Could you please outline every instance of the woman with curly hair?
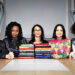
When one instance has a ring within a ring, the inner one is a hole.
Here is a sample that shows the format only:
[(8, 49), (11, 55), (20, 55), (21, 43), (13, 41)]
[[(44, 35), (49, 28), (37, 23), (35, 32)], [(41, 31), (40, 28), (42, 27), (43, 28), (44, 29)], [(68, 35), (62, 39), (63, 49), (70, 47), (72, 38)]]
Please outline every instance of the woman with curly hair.
[(26, 44), (27, 42), (25, 38), (23, 37), (22, 33), (22, 29), (20, 24), (16, 22), (10, 22), (6, 28), (5, 35), (6, 37), (3, 41), (5, 42), (6, 48), (7, 49), (9, 53), (7, 54), (5, 58), (12, 59), (15, 57), (18, 57), (19, 53), (19, 46), (22, 44)]

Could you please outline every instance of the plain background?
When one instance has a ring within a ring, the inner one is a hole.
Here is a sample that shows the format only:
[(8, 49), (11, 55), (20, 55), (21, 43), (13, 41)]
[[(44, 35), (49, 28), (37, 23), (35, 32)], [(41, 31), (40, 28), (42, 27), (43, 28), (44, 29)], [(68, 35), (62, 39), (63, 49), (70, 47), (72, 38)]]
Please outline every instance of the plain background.
[(23, 31), (23, 33), (24, 37), (29, 38), (31, 38), (31, 31), (32, 27), (36, 24), (40, 24), (43, 28), (45, 33), (45, 38), (51, 38), (53, 33), (54, 28), (56, 24), (63, 24), (65, 26), (67, 37), (71, 38), (74, 37), (70, 32), (70, 28), (73, 22), (73, 18), (71, 12), (73, 10), (70, 10), (74, 7), (71, 8), (71, 1), (73, 0), (3, 0), (4, 2), (5, 9), (4, 20), (2, 27), (2, 32), (0, 34), (1, 34), (0, 38), (3, 38), (4, 36), (5, 29), (6, 25), (12, 21), (16, 21), (21, 24)]

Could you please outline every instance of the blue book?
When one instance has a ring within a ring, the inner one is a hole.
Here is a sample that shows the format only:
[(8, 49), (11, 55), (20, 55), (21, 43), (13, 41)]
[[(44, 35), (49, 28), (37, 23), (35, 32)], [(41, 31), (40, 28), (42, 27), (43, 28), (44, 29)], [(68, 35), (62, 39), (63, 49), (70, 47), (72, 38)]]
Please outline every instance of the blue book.
[(31, 44), (21, 44), (21, 46), (26, 47), (31, 47), (35, 45)]
[(51, 58), (51, 55), (35, 55), (35, 58)]

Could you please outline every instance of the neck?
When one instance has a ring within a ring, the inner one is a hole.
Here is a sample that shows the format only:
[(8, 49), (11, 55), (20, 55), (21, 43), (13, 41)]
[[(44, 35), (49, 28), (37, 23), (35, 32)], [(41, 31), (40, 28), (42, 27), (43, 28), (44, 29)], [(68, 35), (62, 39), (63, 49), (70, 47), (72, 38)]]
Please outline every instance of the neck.
[(57, 40), (61, 40), (63, 38), (61, 37), (57, 37)]
[(35, 44), (40, 44), (41, 42), (41, 41), (40, 37), (35, 37), (34, 45)]
[(18, 39), (16, 38), (18, 37), (14, 38), (12, 39), (14, 40)]
[(35, 41), (38, 42), (42, 41), (41, 40), (40, 37), (35, 37)]

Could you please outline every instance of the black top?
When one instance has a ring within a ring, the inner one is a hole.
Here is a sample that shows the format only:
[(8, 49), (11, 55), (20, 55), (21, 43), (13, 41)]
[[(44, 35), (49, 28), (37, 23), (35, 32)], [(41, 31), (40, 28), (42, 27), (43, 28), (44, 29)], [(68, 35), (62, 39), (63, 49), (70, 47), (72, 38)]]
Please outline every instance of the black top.
[(22, 44), (26, 44), (27, 42), (25, 38), (22, 38), (22, 40), (20, 40), (20, 42), (16, 39), (14, 39), (10, 41), (6, 38), (3, 40), (5, 42), (6, 48), (8, 51), (9, 52), (14, 52), (14, 56), (17, 57), (19, 54), (19, 46)]
[[(44, 40), (42, 40), (42, 43), (48, 43), (48, 41)], [(29, 44), (33, 44), (34, 43), (31, 39), (29, 42)]]
[(1, 40), (0, 41), (0, 58), (5, 58), (5, 56), (8, 52), (6, 49), (5, 43)]

